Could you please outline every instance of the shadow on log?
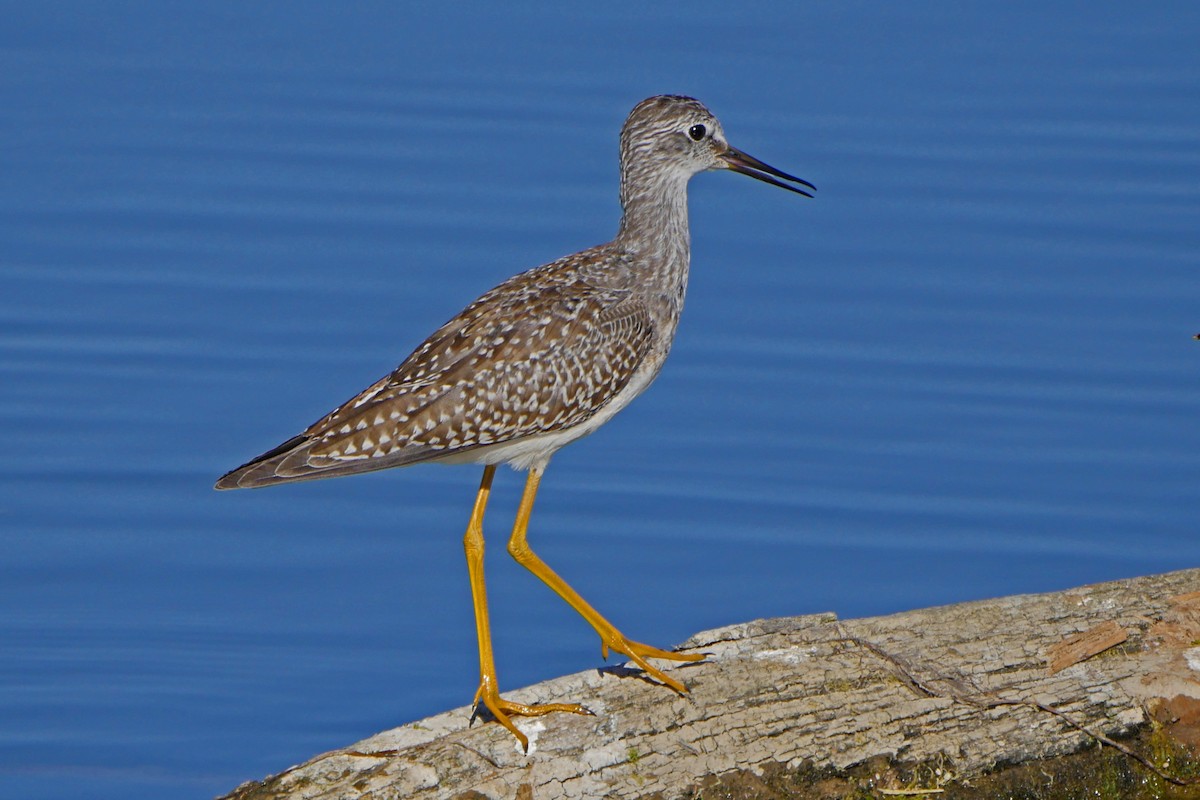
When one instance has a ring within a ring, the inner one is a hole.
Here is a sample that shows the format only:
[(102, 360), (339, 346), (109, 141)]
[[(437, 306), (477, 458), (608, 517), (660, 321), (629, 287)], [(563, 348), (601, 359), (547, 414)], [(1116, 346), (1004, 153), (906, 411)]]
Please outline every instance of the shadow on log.
[(848, 621), (826, 614), (757, 621), (699, 633), (680, 647), (709, 654), (705, 662), (665, 666), (688, 684), (692, 694), (681, 699), (621, 668), (569, 675), (505, 695), (519, 702), (579, 701), (596, 713), (595, 718), (561, 714), (516, 722), (532, 742), (528, 757), (498, 724), (469, 724), (470, 709), (464, 707), (376, 735), (341, 750), (327, 753), (266, 780), (242, 785), (228, 799), (292, 798), (658, 798), (694, 797), (719, 776), (804, 768), (808, 772), (845, 769), (883, 757), (888, 763), (945, 764), (945, 779), (961, 781), (999, 766), (1062, 755), (1093, 745), (1112, 747), (1152, 771), (1151, 759), (1119, 740), (1147, 726), (1154, 714), (1184, 742), (1197, 733), (1185, 721), (1200, 719), (1200, 634), (1200, 569), (1106, 583), (1050, 594), (1016, 596)]

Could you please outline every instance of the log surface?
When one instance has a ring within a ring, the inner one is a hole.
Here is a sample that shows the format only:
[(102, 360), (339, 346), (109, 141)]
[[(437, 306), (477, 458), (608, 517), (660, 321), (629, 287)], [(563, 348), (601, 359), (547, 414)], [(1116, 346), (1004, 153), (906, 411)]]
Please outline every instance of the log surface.
[(683, 699), (621, 667), (570, 675), (505, 695), (521, 703), (579, 701), (596, 713), (593, 718), (562, 714), (516, 722), (531, 740), (530, 754), (522, 754), (513, 737), (495, 724), (468, 724), (472, 712), (464, 707), (390, 730), (235, 790), (228, 798), (504, 798), (676, 798), (710, 776), (777, 765), (845, 768), (879, 756), (912, 763), (941, 759), (963, 777), (997, 766), (1072, 752), (1105, 737), (1121, 736), (1144, 724), (1158, 700), (1200, 697), (1200, 611), (1200, 569), (1094, 585), (1050, 594), (1016, 596), (847, 621), (825, 614), (755, 621), (696, 634), (680, 648), (709, 654), (705, 662), (665, 666), (692, 689)]

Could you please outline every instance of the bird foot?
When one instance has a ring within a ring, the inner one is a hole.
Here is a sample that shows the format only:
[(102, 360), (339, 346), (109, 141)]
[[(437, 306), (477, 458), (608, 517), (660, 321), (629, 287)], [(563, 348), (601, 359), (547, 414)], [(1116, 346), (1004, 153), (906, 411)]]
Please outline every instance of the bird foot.
[(511, 717), (516, 716), (534, 717), (559, 712), (591, 716), (592, 712), (579, 704), (569, 703), (523, 704), (503, 699), (499, 694), (493, 682), (484, 677), (481, 681), (473, 702), (475, 709), (472, 720), (479, 714), (481, 703), (494, 720), (499, 723), (517, 738), (524, 752), (528, 753), (529, 744), (528, 739), (512, 722)]
[(651, 658), (682, 662), (696, 662), (704, 659), (704, 654), (690, 654), (664, 650), (628, 639), (614, 629), (608, 636), (602, 635), (602, 655), (606, 660), (610, 650), (627, 656), (648, 675), (681, 695), (687, 694), (688, 690), (684, 684), (670, 677), (646, 661), (647, 658)]

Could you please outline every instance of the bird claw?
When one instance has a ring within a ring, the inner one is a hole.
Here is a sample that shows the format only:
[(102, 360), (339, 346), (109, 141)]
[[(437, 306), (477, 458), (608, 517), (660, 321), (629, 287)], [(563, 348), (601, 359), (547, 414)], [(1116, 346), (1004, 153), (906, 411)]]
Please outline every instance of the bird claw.
[(481, 682), (473, 701), (474, 709), (472, 721), (478, 716), (481, 704), (488, 711), (492, 718), (510, 732), (519, 742), (523, 751), (528, 753), (529, 745), (528, 739), (512, 722), (511, 717), (516, 716), (534, 717), (559, 712), (593, 716), (593, 712), (578, 704), (568, 703), (524, 704), (506, 700), (500, 696), (493, 683), (485, 678)]
[(648, 675), (681, 695), (687, 694), (688, 690), (684, 684), (670, 677), (646, 661), (647, 658), (651, 658), (682, 662), (694, 662), (704, 659), (704, 654), (690, 654), (664, 650), (628, 639), (618, 632), (614, 630), (610, 636), (602, 639), (602, 655), (606, 660), (610, 649), (627, 656)]

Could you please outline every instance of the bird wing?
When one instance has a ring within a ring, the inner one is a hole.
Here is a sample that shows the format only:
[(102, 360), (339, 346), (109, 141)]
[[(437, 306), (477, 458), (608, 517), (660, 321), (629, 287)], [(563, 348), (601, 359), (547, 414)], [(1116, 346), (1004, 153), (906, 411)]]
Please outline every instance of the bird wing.
[(557, 262), (497, 286), (437, 331), (392, 372), (309, 427), (301, 434), (222, 477), (216, 488), (252, 487), (369, 471), (439, 458), (478, 448), (571, 427), (587, 420), (622, 390), (651, 351), (654, 321), (646, 306), (628, 290), (600, 287), (581, 280), (555, 280)]

